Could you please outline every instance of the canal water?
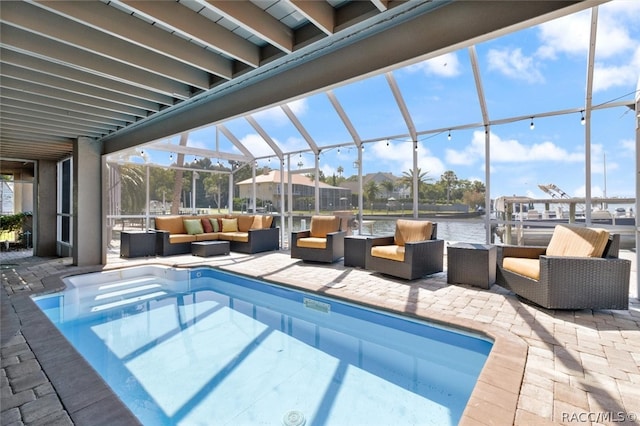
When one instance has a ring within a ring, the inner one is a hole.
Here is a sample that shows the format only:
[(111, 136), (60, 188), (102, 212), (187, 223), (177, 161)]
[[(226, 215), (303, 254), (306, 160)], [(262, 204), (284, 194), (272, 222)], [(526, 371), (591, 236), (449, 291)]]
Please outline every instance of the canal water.
[[(486, 243), (485, 217), (478, 217), (461, 219), (439, 218), (428, 219), (438, 225), (437, 238), (450, 242), (459, 242)], [(392, 235), (395, 231), (396, 218), (370, 220), (365, 218), (362, 227), (362, 235)], [(295, 231), (303, 229), (308, 229), (310, 224), (310, 217), (294, 217), (293, 222), (293, 228)], [(352, 234), (359, 234), (358, 229), (354, 229)], [(406, 216), (405, 219), (411, 219)]]

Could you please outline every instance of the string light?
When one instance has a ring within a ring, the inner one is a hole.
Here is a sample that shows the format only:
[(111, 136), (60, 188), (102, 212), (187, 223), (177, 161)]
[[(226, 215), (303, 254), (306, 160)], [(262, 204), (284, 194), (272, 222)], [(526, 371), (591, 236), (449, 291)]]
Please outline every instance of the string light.
[(448, 135), (448, 140), (450, 141), (452, 137), (451, 134), (451, 130), (449, 130)]
[(534, 130), (535, 126), (533, 121), (533, 117), (531, 117), (530, 129), (533, 130)]
[(170, 153), (169, 160), (172, 161), (173, 161), (173, 153)]
[(416, 140), (414, 143), (414, 150), (418, 150), (418, 143)]
[(389, 145), (389, 141), (387, 138), (386, 143), (387, 148)]
[(585, 125), (586, 121), (584, 115), (584, 110), (582, 110), (581, 113), (581, 122), (580, 120), (581, 125)]

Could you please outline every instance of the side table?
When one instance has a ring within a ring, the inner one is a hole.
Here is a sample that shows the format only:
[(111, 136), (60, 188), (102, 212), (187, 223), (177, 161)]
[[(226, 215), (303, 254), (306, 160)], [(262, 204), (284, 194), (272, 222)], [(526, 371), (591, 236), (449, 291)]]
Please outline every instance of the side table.
[(369, 237), (361, 235), (344, 236), (344, 266), (366, 268), (366, 254), (367, 240)]
[(455, 243), (447, 247), (447, 282), (451, 284), (467, 284), (483, 288), (488, 289), (495, 283), (496, 277), (497, 247), (493, 245), (470, 243)]
[(154, 232), (138, 231), (122, 231), (120, 234), (120, 257), (127, 258), (150, 256), (155, 256), (156, 250), (156, 235)]

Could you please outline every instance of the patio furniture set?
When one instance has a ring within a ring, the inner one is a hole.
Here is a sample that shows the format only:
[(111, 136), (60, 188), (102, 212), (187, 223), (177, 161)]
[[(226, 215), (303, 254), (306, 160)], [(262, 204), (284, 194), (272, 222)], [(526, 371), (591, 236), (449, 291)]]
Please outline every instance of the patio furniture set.
[[(618, 258), (620, 234), (611, 234), (605, 229), (563, 225), (557, 225), (548, 247), (504, 246), (469, 243), (457, 243), (447, 246), (447, 282), (453, 284), (466, 284), (488, 289), (495, 283), (513, 292), (520, 298), (547, 309), (628, 309), (631, 261)], [(334, 262), (344, 257), (344, 266), (357, 267), (408, 280), (412, 280), (443, 271), (444, 241), (437, 239), (437, 224), (427, 221), (400, 219), (396, 221), (395, 235), (386, 236), (348, 235), (340, 229), (340, 219), (332, 216), (312, 216), (310, 230), (292, 232), (290, 257), (309, 262)]]
[(150, 231), (121, 232), (121, 244), (120, 251), (121, 257), (160, 256), (166, 256), (191, 253), (200, 256), (209, 256), (223, 254), (227, 254), (231, 251), (251, 254), (266, 251), (277, 250), (279, 246), (279, 229), (274, 226), (275, 222), (272, 215), (223, 214), (191, 216), (185, 215), (159, 216), (154, 219), (155, 229)]
[[(548, 246), (544, 247), (458, 243), (447, 245), (447, 282), (451, 284), (465, 284), (488, 289), (495, 283), (513, 292), (520, 298), (547, 309), (628, 309), (631, 261), (619, 258), (619, 234), (610, 234), (607, 230), (566, 225), (557, 225)], [(407, 280), (412, 280), (443, 271), (445, 241), (437, 238), (437, 224), (429, 221), (398, 219), (394, 235), (381, 236), (367, 235), (347, 235), (338, 216), (316, 215), (311, 218), (310, 229), (292, 232), (290, 241), (291, 257), (308, 262), (334, 263), (342, 258), (345, 266), (356, 267)], [(156, 230), (148, 232), (123, 232), (121, 238), (121, 257), (182, 254), (189, 253), (203, 257), (226, 254), (232, 251), (252, 253), (279, 249), (279, 229), (274, 226), (273, 216), (264, 215), (209, 215), (205, 216), (169, 216), (155, 218)]]

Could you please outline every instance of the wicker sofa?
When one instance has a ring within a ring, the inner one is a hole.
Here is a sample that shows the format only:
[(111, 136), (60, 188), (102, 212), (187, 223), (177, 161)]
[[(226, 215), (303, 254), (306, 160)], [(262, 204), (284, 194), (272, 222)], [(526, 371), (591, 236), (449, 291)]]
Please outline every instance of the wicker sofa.
[[(185, 215), (173, 216), (159, 216), (155, 218), (156, 246), (156, 255), (166, 256), (191, 253), (191, 242), (221, 240), (230, 242), (230, 249), (235, 252), (254, 253), (279, 249), (279, 228), (274, 226), (275, 222), (272, 215), (219, 214), (221, 215), (207, 215), (189, 216)], [(197, 226), (199, 221), (201, 227)]]
[(381, 273), (409, 280), (413, 280), (428, 275), (443, 271), (444, 247), (444, 240), (437, 239), (437, 223), (425, 221), (398, 219), (396, 223), (396, 230), (395, 235), (380, 237), (367, 238), (366, 261), (367, 268)]
[(557, 225), (548, 247), (518, 246), (501, 246), (498, 251), (496, 282), (523, 298), (547, 309), (628, 309), (631, 261), (618, 258), (620, 234), (609, 234), (606, 230), (562, 225)]

